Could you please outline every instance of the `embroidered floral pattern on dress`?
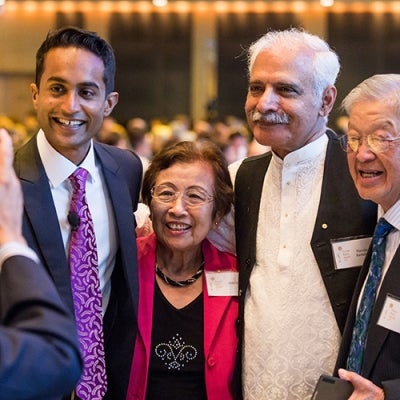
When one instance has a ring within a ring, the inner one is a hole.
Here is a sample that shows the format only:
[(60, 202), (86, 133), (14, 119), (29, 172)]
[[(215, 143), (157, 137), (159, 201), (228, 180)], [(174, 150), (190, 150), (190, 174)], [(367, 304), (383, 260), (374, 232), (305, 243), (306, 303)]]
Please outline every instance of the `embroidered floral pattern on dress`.
[(158, 344), (155, 348), (155, 354), (164, 361), (164, 363), (168, 368), (170, 370), (177, 370), (179, 371), (187, 365), (191, 361), (195, 359), (198, 353), (195, 347), (191, 345), (186, 344), (182, 337), (178, 333), (167, 343), (162, 343)]

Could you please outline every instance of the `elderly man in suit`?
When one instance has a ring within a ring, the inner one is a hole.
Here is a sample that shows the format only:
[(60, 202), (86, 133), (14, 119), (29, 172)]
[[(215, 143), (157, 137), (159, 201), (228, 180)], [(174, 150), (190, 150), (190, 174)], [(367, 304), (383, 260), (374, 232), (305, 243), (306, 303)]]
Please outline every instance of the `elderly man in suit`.
[[(132, 152), (94, 142), (93, 138), (98, 132), (105, 117), (110, 115), (118, 100), (118, 93), (114, 91), (115, 60), (112, 47), (95, 33), (72, 27), (67, 27), (50, 33), (37, 51), (36, 60), (36, 81), (31, 86), (33, 104), (36, 109), (40, 131), (16, 153), (15, 168), (22, 185), (25, 203), (24, 216), (24, 234), (30, 246), (37, 251), (46, 269), (52, 278), (63, 300), (75, 314), (81, 346), (84, 356), (84, 374), (75, 394), (82, 399), (125, 399), (137, 325), (136, 317), (138, 292), (134, 213), (138, 200), (142, 174), (142, 165), (139, 158)], [(93, 305), (94, 309), (88, 312), (94, 329), (99, 329), (92, 339), (96, 341), (96, 348), (86, 339), (91, 332), (84, 332), (86, 323), (80, 323), (83, 306), (77, 303), (86, 297), (84, 307)], [(86, 254), (90, 259), (90, 269), (80, 272), (85, 268)], [(86, 179), (85, 194), (77, 187)], [(97, 351), (95, 355), (88, 354), (93, 350)]]
[[(240, 330), (242, 364), (243, 392), (245, 400), (310, 400), (316, 381), (321, 373), (331, 373), (334, 367), (345, 321), (358, 273), (368, 246), (367, 239), (360, 240), (360, 236), (371, 236), (376, 220), (376, 207), (358, 196), (347, 168), (338, 135), (327, 127), (327, 120), (336, 98), (335, 81), (340, 68), (337, 54), (319, 37), (297, 29), (290, 29), (283, 31), (270, 31), (251, 45), (248, 52), (249, 85), (245, 107), (247, 119), (256, 139), (262, 144), (270, 146), (272, 151), (260, 156), (251, 157), (231, 167), (235, 188), (235, 214), (236, 248), (239, 266)], [(350, 257), (343, 259), (341, 249), (345, 249)]]
[(12, 148), (11, 139), (5, 129), (0, 129), (0, 322), (0, 396), (6, 400), (21, 399), (56, 399), (73, 388), (81, 374), (81, 363), (75, 326), (72, 314), (67, 311), (47, 273), (38, 263), (37, 256), (26, 244), (21, 232), (22, 224), (22, 195), (19, 183), (12, 167)]
[[(371, 200), (379, 205), (378, 210), (379, 220), (371, 249), (366, 259), (358, 280), (350, 309), (336, 366), (340, 377), (351, 382), (355, 389), (350, 399), (371, 400), (398, 400), (400, 396), (400, 206), (400, 74), (384, 74), (373, 76), (365, 80), (352, 90), (343, 101), (344, 108), (349, 116), (348, 134), (343, 138), (343, 146), (347, 153), (349, 169), (359, 194), (365, 199)], [(380, 234), (380, 226), (387, 226), (386, 235), (382, 240)]]

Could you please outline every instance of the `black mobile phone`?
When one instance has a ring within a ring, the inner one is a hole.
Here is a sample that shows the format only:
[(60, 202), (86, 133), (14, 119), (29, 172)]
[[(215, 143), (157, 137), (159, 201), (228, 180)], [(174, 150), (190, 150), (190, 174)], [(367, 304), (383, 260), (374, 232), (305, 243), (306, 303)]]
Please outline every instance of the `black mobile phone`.
[(347, 400), (351, 395), (353, 391), (353, 385), (349, 381), (343, 380), (339, 378), (326, 375), (321, 375), (318, 381), (316, 386), (311, 400)]

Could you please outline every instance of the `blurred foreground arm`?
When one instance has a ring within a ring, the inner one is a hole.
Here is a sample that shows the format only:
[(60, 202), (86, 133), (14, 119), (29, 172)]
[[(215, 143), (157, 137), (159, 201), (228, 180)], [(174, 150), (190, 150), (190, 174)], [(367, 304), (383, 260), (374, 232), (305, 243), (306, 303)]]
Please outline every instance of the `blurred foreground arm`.
[(13, 150), (10, 137), (4, 129), (0, 129), (0, 246), (10, 242), (25, 243), (21, 233), (23, 201), (20, 185), (12, 167), (13, 155)]
[(39, 399), (43, 400), (58, 399), (72, 390), (81, 373), (81, 364), (74, 320), (62, 303), (54, 286), (45, 270), (37, 261), (35, 254), (26, 245), (21, 233), (22, 210), (23, 202), (20, 186), (12, 166), (13, 154), (11, 140), (6, 131), (0, 128), (0, 300), (0, 397), (6, 399)]

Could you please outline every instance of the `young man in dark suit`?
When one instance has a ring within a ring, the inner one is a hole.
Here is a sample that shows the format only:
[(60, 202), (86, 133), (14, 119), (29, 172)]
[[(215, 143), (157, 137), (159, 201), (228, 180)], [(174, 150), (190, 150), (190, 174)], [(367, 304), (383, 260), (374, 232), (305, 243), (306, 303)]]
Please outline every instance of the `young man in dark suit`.
[(118, 93), (114, 91), (115, 60), (112, 47), (95, 33), (72, 27), (66, 27), (49, 34), (38, 50), (36, 58), (36, 80), (31, 86), (33, 104), (36, 110), (40, 131), (23, 147), (16, 153), (15, 168), (22, 185), (25, 204), (23, 229), (29, 245), (37, 251), (46, 269), (52, 278), (62, 298), (71, 310), (76, 312), (71, 285), (68, 251), (72, 231), (78, 228), (80, 219), (70, 212), (72, 189), (70, 176), (80, 167), (88, 171), (86, 186), (86, 198), (93, 222), (98, 258), (97, 275), (101, 291), (102, 330), (106, 370), (106, 395), (90, 393), (88, 399), (125, 399), (136, 330), (136, 316), (138, 291), (134, 212), (137, 206), (142, 174), (142, 165), (138, 157), (132, 152), (101, 144), (93, 140), (100, 128), (104, 118), (110, 115), (118, 100)]

